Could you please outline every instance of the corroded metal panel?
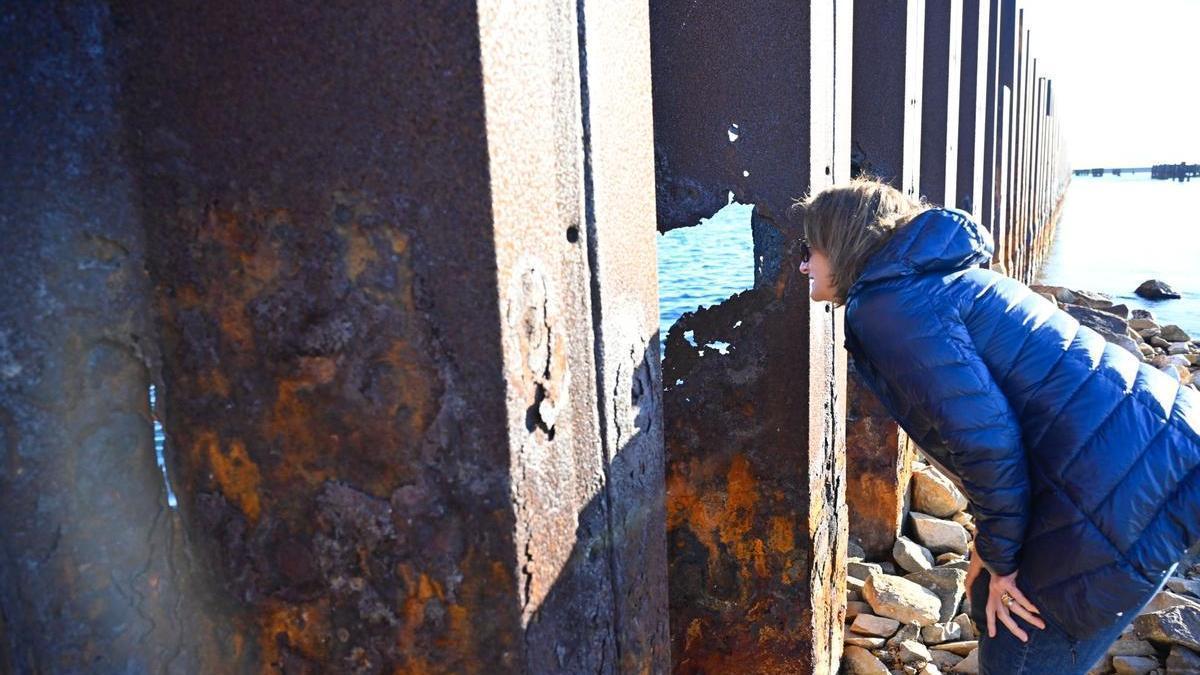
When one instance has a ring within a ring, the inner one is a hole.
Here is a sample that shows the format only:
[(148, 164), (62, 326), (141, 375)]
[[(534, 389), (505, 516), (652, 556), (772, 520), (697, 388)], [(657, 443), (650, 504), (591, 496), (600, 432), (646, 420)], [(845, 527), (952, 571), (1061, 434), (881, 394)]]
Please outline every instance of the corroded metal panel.
[(983, 193), (979, 194), (982, 209), (981, 222), (996, 238), (997, 218), (996, 197), (1000, 177), (997, 171), (999, 150), (997, 143), (999, 118), (999, 97), (1001, 84), (999, 72), (1000, 65), (1001, 3), (1005, 0), (988, 0), (987, 60), (986, 77), (982, 80), (986, 97), (984, 112), (984, 130), (982, 180)]
[(150, 289), (144, 274), (144, 245), (136, 201), (137, 185), (124, 158), (113, 18), (104, 2), (7, 2), (0, 26), (0, 60), (6, 68), (0, 82), (0, 144), (6, 157), (0, 164), (0, 267), (0, 440), (4, 451), (0, 479), (0, 673), (214, 672), (242, 670), (245, 666), (217, 603), (208, 603), (206, 569), (188, 555), (178, 514), (169, 508), (163, 476), (155, 462), (149, 391), (156, 360)]
[(992, 267), (1001, 273), (1008, 274), (1007, 261), (1007, 239), (1004, 235), (1008, 226), (1007, 206), (1008, 182), (1010, 157), (1009, 152), (1010, 145), (1012, 106), (1011, 89), (1005, 85), (1000, 87), (998, 101), (996, 141), (997, 154), (996, 158), (997, 192), (995, 225), (1001, 236), (994, 236), (995, 249), (993, 256)]
[(848, 375), (847, 399), (848, 403), (846, 449), (847, 479), (847, 501), (850, 517), (849, 536), (859, 543), (870, 560), (890, 559), (897, 535), (901, 533), (905, 518), (906, 498), (911, 476), (915, 445), (894, 421), (875, 395), (854, 371)]
[(922, 115), (924, 0), (856, 0), (854, 9), (853, 92), (851, 123), (853, 155), (856, 172), (867, 173), (888, 181), (911, 196), (918, 194), (920, 178), (920, 142)]
[(587, 196), (586, 231), (592, 278), (592, 315), (595, 326), (598, 405), (606, 466), (608, 521), (612, 544), (607, 550), (613, 570), (618, 660), (612, 670), (625, 673), (662, 673), (670, 669), (661, 365), (658, 330), (658, 301), (649, 27), (648, 4), (634, 0), (584, 2), (581, 18), (581, 72), (585, 80), (584, 115)]
[(988, 138), (986, 131), (989, 117), (986, 108), (990, 86), (988, 65), (989, 27), (989, 7), (992, 3), (987, 0), (963, 0), (963, 17), (962, 24), (958, 143), (955, 202), (958, 207), (969, 212), (979, 222), (989, 228), (990, 222), (984, 223), (983, 193), (985, 158), (985, 144)]
[[(749, 4), (719, 0), (684, 3), (655, 0), (650, 7), (654, 93), (654, 132), (659, 230), (694, 225), (727, 204), (731, 191), (736, 201), (754, 204), (761, 217), (780, 222), (790, 202), (814, 184), (813, 175), (823, 182), (832, 176), (831, 134), (814, 147), (807, 132), (814, 115), (831, 116), (834, 35), (832, 3), (763, 0)], [(814, 21), (829, 26), (823, 31), (809, 30)]]
[[(844, 611), (845, 510), (842, 418), (845, 356), (840, 353), (840, 314), (807, 298), (807, 284), (785, 243), (799, 232), (783, 216), (794, 198), (848, 176), (848, 168), (835, 161), (835, 148), (847, 145), (845, 83), (834, 76), (848, 71), (851, 11), (843, 2), (650, 3), (659, 229), (690, 225), (724, 205), (729, 192), (739, 201), (754, 203), (755, 289), (680, 319), (671, 330), (664, 365), (672, 656), (675, 672), (833, 672), (840, 658)], [(714, 340), (731, 342), (727, 355), (704, 345)], [(698, 346), (692, 346), (682, 334), (693, 329)]]
[[(592, 296), (588, 202), (604, 192), (586, 187), (580, 28), (575, 4), (498, 2), (469, 5), (328, 7), (233, 3), (158, 6), (125, 16), (129, 70), (126, 93), (150, 247), (163, 334), (168, 436), (184, 515), (234, 606), (230, 640), (265, 669), (416, 672), (611, 671), (621, 667), (621, 610), (644, 600), (627, 630), (655, 629), (654, 593), (620, 588), (631, 564), (646, 564), (644, 582), (662, 582), (653, 557), (614, 551), (640, 546), (656, 523), (614, 523), (614, 515), (654, 514), (629, 504), (638, 479), (610, 481), (599, 415)], [(654, 371), (634, 367), (626, 386), (655, 387)], [(647, 340), (643, 305), (632, 339)], [(630, 642), (636, 667), (655, 663)], [(627, 414), (638, 398), (614, 391)], [(656, 412), (648, 403), (640, 425)]]
[[(809, 377), (810, 362), (805, 351), (794, 349), (810, 340), (803, 314), (808, 283), (803, 275), (785, 270), (778, 293), (766, 288), (747, 290), (718, 305), (687, 313), (669, 331), (664, 369), (671, 597), (672, 643), (675, 672), (826, 672), (834, 661), (823, 614), (839, 627), (845, 616), (841, 599), (826, 593), (845, 592), (844, 583), (828, 582), (845, 560), (844, 545), (844, 488), (837, 445), (826, 440), (821, 449), (806, 450), (810, 422), (799, 412), (815, 407), (807, 388), (795, 386)], [(731, 343), (725, 354), (711, 345), (718, 341)]]
[(958, 156), (959, 94), (961, 64), (962, 0), (925, 0), (920, 157), (920, 192), (930, 203), (956, 207), (956, 176)]

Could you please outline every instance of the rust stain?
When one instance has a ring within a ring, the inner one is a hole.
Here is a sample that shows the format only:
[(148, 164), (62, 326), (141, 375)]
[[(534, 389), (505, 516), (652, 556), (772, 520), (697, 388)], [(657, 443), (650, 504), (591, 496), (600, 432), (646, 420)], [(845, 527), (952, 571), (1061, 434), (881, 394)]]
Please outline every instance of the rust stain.
[(259, 486), (261, 481), (258, 467), (248, 456), (244, 443), (236, 438), (229, 443), (227, 452), (222, 452), (218, 438), (215, 433), (206, 431), (200, 435), (198, 442), (201, 446), (216, 480), (225, 496), (236, 503), (249, 520), (253, 523), (258, 521), (260, 514)]
[(749, 462), (743, 454), (735, 454), (731, 459), (726, 481), (727, 491), (726, 509), (721, 524), (722, 539), (729, 543), (741, 542), (753, 530), (755, 523), (755, 507), (759, 498), (756, 482)]
[(795, 546), (795, 533), (792, 518), (776, 515), (770, 518), (768, 542), (773, 551), (786, 554), (794, 550)]
[(356, 281), (367, 267), (378, 260), (378, 255), (367, 234), (357, 224), (349, 228), (346, 236), (347, 244), (346, 265), (349, 278)]
[(262, 672), (278, 672), (284, 659), (280, 646), (284, 645), (304, 658), (319, 662), (323, 661), (333, 638), (327, 619), (329, 607), (323, 602), (294, 605), (270, 600), (261, 615), (259, 634)]
[(463, 528), (510, 527), (508, 510), (477, 512), (473, 521), (445, 518), (459, 507), (447, 500), (454, 483), (424, 456), (442, 436), (430, 435), (435, 422), (444, 425), (446, 394), (434, 333), (418, 305), (411, 236), (385, 221), (361, 194), (336, 193), (327, 212), (312, 224), (283, 209), (212, 206), (183, 215), (158, 278), (170, 369), (164, 392), (171, 418), (168, 430), (181, 468), (176, 487), (211, 540), (226, 589), (242, 609), (224, 650), (259, 661), (262, 671), (486, 672), (488, 664), (471, 660), (480, 653), (521, 653), (517, 635), (487, 627), (502, 601), (518, 592), (515, 571), (489, 553), (459, 547), (472, 536)]

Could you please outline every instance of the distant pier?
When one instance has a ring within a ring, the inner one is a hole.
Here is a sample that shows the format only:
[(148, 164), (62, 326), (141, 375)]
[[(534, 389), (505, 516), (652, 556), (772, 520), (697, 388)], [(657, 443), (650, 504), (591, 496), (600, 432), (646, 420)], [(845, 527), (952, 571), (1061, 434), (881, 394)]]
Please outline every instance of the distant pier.
[(1161, 164), (1144, 167), (1106, 168), (1077, 169), (1072, 172), (1076, 176), (1084, 176), (1103, 177), (1106, 173), (1115, 176), (1120, 176), (1124, 174), (1150, 173), (1152, 179), (1187, 181), (1194, 177), (1200, 177), (1200, 164), (1191, 164), (1184, 162), (1176, 164)]

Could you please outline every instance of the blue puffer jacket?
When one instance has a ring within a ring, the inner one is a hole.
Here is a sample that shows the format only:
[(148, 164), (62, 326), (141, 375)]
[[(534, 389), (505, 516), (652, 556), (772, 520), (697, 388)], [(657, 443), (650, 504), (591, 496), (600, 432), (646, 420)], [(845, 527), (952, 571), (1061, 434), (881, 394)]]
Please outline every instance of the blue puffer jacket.
[(976, 550), (991, 573), (1005, 575), (1019, 569), (1017, 583), (1044, 616), (1076, 639), (1085, 639), (1146, 599), (1170, 569), (1200, 537), (1200, 394), (1113, 344), (1016, 280), (976, 266), (993, 258), (992, 235), (958, 210), (932, 209), (897, 230), (869, 262), (848, 293), (845, 315), (846, 346), (864, 380), (919, 447), (968, 496), (977, 527)]

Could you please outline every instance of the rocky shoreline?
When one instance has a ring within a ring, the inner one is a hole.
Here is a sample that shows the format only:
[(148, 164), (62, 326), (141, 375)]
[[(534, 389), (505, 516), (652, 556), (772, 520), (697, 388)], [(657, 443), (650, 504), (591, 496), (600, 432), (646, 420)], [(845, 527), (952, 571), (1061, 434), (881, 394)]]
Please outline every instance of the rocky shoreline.
[[(848, 565), (845, 637), (841, 671), (846, 675), (931, 675), (978, 672), (977, 648), (980, 629), (971, 619), (965, 583), (969, 563), (965, 556), (976, 531), (965, 498), (949, 479), (924, 462), (915, 461), (903, 534), (897, 537), (888, 560), (867, 560), (862, 548), (851, 539)], [(1088, 675), (1130, 674), (1147, 675), (1200, 674), (1200, 559), (1192, 555), (1182, 561), (1171, 578)], [(1052, 286), (1033, 286), (1034, 290), (1104, 337), (1187, 386), (1200, 389), (1200, 343), (1178, 326), (1158, 324), (1151, 312), (1118, 304), (1104, 294)]]
[(1059, 286), (1036, 285), (1030, 287), (1086, 326), (1095, 330), (1109, 341), (1125, 349), (1139, 358), (1188, 386), (1200, 390), (1200, 340), (1195, 340), (1180, 326), (1173, 324), (1160, 325), (1150, 310), (1132, 309), (1126, 305), (1115, 303), (1111, 297), (1101, 293), (1069, 289)]

